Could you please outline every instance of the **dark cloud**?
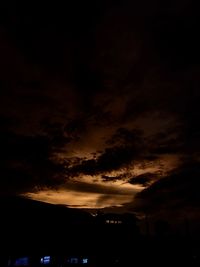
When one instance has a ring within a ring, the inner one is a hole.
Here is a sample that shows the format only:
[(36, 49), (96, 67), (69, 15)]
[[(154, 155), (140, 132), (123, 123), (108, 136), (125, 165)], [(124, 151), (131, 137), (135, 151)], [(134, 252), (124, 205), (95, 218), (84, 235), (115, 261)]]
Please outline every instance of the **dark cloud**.
[[(106, 172), (119, 169), (128, 165), (135, 160), (137, 160), (141, 157), (143, 144), (142, 139), (142, 135), (141, 131), (137, 130), (129, 130), (125, 128), (119, 128), (106, 142), (107, 146), (103, 152), (98, 152), (100, 153), (99, 157), (97, 154), (95, 158), (88, 160), (83, 159), (78, 165), (72, 167), (71, 172), (74, 173), (82, 173), (90, 175), (100, 174), (102, 172)], [(102, 176), (105, 181), (110, 176)], [(112, 177), (109, 178), (112, 180)]]
[[(94, 176), (99, 175), (103, 182), (129, 181), (133, 186), (135, 183), (149, 187), (138, 198), (143, 196), (151, 199), (156, 206), (155, 196), (159, 194), (164, 204), (168, 192), (172, 200), (179, 187), (185, 192), (186, 184), (192, 188), (196, 181), (189, 183), (178, 177), (185, 177), (186, 170), (183, 164), (186, 160), (198, 161), (200, 144), (199, 112), (200, 58), (198, 34), (199, 25), (198, 4), (193, 1), (144, 1), (136, 2), (128, 1), (85, 1), (81, 3), (54, 4), (29, 3), (23, 4), (2, 4), (2, 18), (0, 26), (0, 96), (1, 100), (0, 111), (0, 131), (2, 192), (22, 192), (38, 187), (52, 187), (62, 185), (72, 177), (84, 175)], [(170, 168), (164, 165), (172, 165), (177, 170), (175, 158), (180, 160), (182, 164), (179, 168), (178, 174), (174, 172), (167, 177), (163, 177)], [(134, 175), (135, 165), (140, 171), (141, 175)], [(80, 191), (87, 191), (88, 186), (80, 185)], [(114, 175), (110, 172), (119, 170), (123, 173)], [(190, 200), (187, 192), (185, 202)], [(187, 174), (193, 176), (194, 167), (191, 172)], [(75, 184), (78, 191), (80, 184)]]
[(182, 212), (186, 209), (191, 210), (195, 208), (199, 208), (200, 203), (199, 192), (199, 184), (200, 180), (199, 177), (200, 173), (199, 162), (195, 162), (191, 161), (190, 163), (186, 163), (181, 166), (177, 169), (173, 170), (168, 176), (164, 177), (151, 185), (151, 186), (145, 189), (137, 195), (135, 201), (134, 208), (138, 208), (144, 212), (154, 213), (158, 213), (163, 210), (170, 212), (171, 210), (182, 211)]
[(120, 176), (114, 176), (114, 177), (106, 175), (102, 175), (102, 177), (101, 177), (104, 182), (107, 182), (120, 180), (123, 178)]
[(43, 121), (42, 126), (43, 126), (43, 130), (47, 135), (51, 143), (53, 149), (53, 147), (55, 148), (56, 146), (56, 150), (57, 150), (65, 144), (69, 143), (71, 140), (73, 138), (69, 135), (65, 135), (64, 126), (62, 123), (57, 122), (53, 122)]
[(86, 124), (84, 120), (80, 118), (78, 118), (73, 120), (72, 120), (67, 123), (64, 128), (64, 133), (65, 131), (66, 135), (72, 138), (76, 138), (74, 139), (80, 138), (80, 133), (82, 133), (86, 131)]
[(51, 154), (51, 146), (49, 141), (46, 137), (42, 136), (25, 136), (17, 135), (13, 133), (9, 132), (1, 132), (0, 138), (1, 154), (1, 165), (0, 163), (1, 178), (0, 182), (1, 186), (0, 194), (16, 194), (25, 192), (29, 190), (33, 191), (39, 188), (46, 187), (53, 187), (58, 185), (62, 182), (62, 178), (57, 175), (63, 173), (63, 169), (61, 165), (56, 164), (50, 160)]
[(143, 173), (145, 174), (141, 174), (134, 177), (129, 180), (129, 183), (134, 184), (140, 184), (146, 186), (147, 186), (155, 182), (158, 178), (158, 174), (156, 173)]
[(138, 150), (137, 152), (134, 148), (127, 146), (122, 146), (120, 147), (105, 148), (107, 149), (95, 160), (96, 159), (87, 160), (83, 160), (80, 165), (73, 167), (72, 171), (76, 173), (82, 173), (92, 175), (108, 171), (116, 170), (129, 164), (138, 156)]
[(176, 127), (168, 129), (164, 132), (159, 132), (149, 138), (148, 143), (149, 149), (151, 153), (155, 155), (166, 154), (171, 154), (182, 153), (184, 144), (181, 131), (182, 133), (181, 125), (180, 127)]
[(137, 146), (138, 147), (142, 145), (142, 141), (143, 134), (141, 130), (137, 129), (129, 130), (125, 128), (118, 128), (116, 132), (111, 137), (107, 142), (108, 145), (124, 145), (129, 144), (133, 146)]

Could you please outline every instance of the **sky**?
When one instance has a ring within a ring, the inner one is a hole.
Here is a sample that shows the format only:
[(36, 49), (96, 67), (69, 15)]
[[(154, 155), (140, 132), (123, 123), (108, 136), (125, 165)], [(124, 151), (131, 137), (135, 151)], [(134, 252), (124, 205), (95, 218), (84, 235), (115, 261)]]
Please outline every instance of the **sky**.
[(123, 211), (154, 212), (177, 210), (197, 216), (199, 206), (200, 140), (199, 113), (200, 58), (198, 33), (199, 25), (198, 4), (190, 0), (158, 1), (120, 1), (104, 0), (67, 3), (41, 4), (31, 0), (24, 4), (17, 2), (1, 4), (0, 39), (0, 132), (1, 159), (0, 164), (0, 196), (18, 195), (54, 204), (60, 204), (76, 208), (116, 208)]

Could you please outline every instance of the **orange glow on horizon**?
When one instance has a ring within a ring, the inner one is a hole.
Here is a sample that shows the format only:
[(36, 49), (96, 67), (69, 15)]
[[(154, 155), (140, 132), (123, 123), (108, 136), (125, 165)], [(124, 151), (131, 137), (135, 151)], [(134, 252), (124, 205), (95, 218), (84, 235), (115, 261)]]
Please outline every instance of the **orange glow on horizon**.
[(91, 192), (82, 192), (80, 191), (63, 189), (55, 190), (46, 189), (35, 192), (30, 192), (23, 194), (23, 196), (32, 199), (48, 203), (55, 204), (60, 204), (75, 208), (102, 208), (114, 206), (118, 207), (124, 205), (122, 204), (128, 203), (132, 201), (135, 194), (142, 190), (142, 188), (138, 186), (134, 186), (128, 185), (128, 187), (122, 186), (121, 194), (116, 194), (114, 191), (109, 193)]

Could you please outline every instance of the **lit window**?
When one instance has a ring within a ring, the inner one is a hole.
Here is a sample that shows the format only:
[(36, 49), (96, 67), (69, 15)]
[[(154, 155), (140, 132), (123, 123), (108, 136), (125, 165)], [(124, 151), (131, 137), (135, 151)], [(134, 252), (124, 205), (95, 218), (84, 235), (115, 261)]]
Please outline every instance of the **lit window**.
[(40, 259), (40, 263), (46, 265), (46, 264), (50, 264), (50, 258), (51, 260), (50, 256), (45, 256)]
[(87, 258), (83, 258), (82, 262), (83, 264), (87, 264), (88, 263), (88, 259)]

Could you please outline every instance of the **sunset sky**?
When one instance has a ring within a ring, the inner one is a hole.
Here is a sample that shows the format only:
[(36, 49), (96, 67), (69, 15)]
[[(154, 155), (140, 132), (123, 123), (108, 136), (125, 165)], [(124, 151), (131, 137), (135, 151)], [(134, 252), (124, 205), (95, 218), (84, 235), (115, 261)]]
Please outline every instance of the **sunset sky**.
[(199, 118), (200, 110), (199, 99), (200, 73), (199, 8), (195, 2), (187, 0), (161, 1), (156, 0), (126, 1), (98, 0), (100, 1), (66, 1), (65, 5), (57, 2), (45, 4), (29, 1), (13, 4), (1, 4), (0, 41), (0, 140), (1, 154), (0, 169), (1, 173), (0, 186), (0, 196), (20, 195), (37, 200), (77, 208), (104, 208), (113, 207), (134, 211), (155, 211), (163, 209), (178, 209), (196, 214), (200, 201), (199, 187), (200, 183), (200, 129)]

